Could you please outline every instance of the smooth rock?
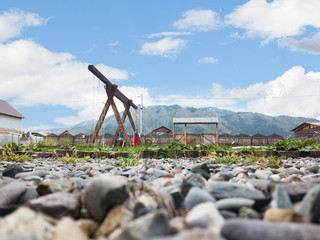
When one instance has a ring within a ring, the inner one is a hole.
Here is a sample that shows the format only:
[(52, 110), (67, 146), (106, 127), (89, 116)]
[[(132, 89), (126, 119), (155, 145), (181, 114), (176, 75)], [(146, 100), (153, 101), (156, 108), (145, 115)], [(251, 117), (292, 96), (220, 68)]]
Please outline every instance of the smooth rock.
[(192, 173), (197, 173), (199, 174), (207, 180), (210, 178), (210, 171), (206, 163), (199, 163), (201, 164), (196, 164), (191, 170)]
[(80, 202), (78, 198), (77, 198), (75, 194), (73, 194), (62, 192), (56, 192), (58, 193), (54, 193), (40, 197), (36, 199), (29, 201), (29, 207), (37, 211), (40, 211), (55, 218), (61, 218), (66, 216), (70, 216), (76, 218), (80, 215)]
[(158, 206), (158, 204), (155, 200), (154, 198), (147, 194), (143, 194), (137, 198), (137, 201), (133, 210), (134, 216), (137, 217), (145, 214), (156, 210)]
[(270, 204), (271, 206), (271, 208), (280, 208), (292, 210), (293, 208), (293, 206), (289, 196), (287, 192), (281, 185), (277, 185), (272, 195), (272, 199)]
[(15, 204), (21, 200), (19, 199), (24, 193), (27, 190), (26, 183), (15, 180), (12, 181), (10, 181), (4, 185), (0, 188), (0, 206), (3, 206), (11, 204)]
[(215, 198), (217, 199), (230, 198), (235, 198), (239, 197), (241, 198), (260, 199), (265, 199), (265, 197), (263, 193), (259, 190), (253, 189), (243, 184), (234, 183), (228, 182), (208, 182), (204, 188), (207, 191)]
[(185, 196), (186, 196), (191, 187), (195, 187), (202, 188), (206, 185), (206, 180), (199, 174), (192, 174), (194, 173), (187, 175), (183, 180), (181, 187), (181, 191), (184, 197)]
[(303, 199), (298, 209), (298, 213), (299, 213), (305, 217), (305, 218), (311, 222), (315, 223), (319, 223), (320, 221), (320, 186), (317, 186), (308, 191), (308, 192), (304, 198)]
[(299, 223), (292, 223), (270, 222), (258, 220), (234, 219), (226, 221), (222, 228), (221, 232), (222, 236), (229, 240), (255, 240), (259, 239), (268, 240), (282, 239), (287, 240), (312, 240), (319, 239), (320, 233), (320, 228), (318, 225)]
[(89, 238), (93, 237), (94, 233), (95, 233), (99, 226), (99, 225), (96, 221), (89, 219), (80, 219), (76, 221), (77, 226), (80, 228), (87, 237), (88, 238)]
[(22, 172), (15, 175), (15, 177), (16, 179), (29, 177), (33, 176), (37, 176), (43, 178), (47, 175), (48, 172), (43, 170), (34, 170), (36, 171), (28, 172)]
[(320, 169), (318, 165), (315, 165), (311, 167), (310, 166), (309, 171), (315, 174), (319, 172), (319, 168)]
[(274, 208), (269, 208), (264, 214), (263, 220), (267, 221), (286, 222), (308, 222), (302, 215), (293, 211), (288, 209)]
[(65, 179), (67, 178), (63, 178), (61, 179), (47, 179), (43, 181), (38, 185), (37, 190), (40, 196), (52, 193), (59, 192), (66, 192), (71, 190), (74, 188), (80, 187), (80, 188), (84, 186), (85, 182), (81, 179), (77, 178)]
[(16, 211), (9, 215), (3, 218), (0, 218), (0, 236), (10, 236), (14, 235), (27, 236), (33, 236), (37, 239), (46, 240), (52, 240), (53, 235), (54, 231), (54, 227), (48, 219), (47, 217), (40, 213), (37, 213), (30, 209), (25, 207), (19, 207)]
[(242, 207), (238, 209), (238, 215), (240, 218), (255, 219), (260, 219), (261, 217), (260, 213), (255, 210), (255, 209), (247, 207)]
[(14, 163), (9, 165), (3, 170), (2, 175), (2, 176), (6, 177), (15, 178), (15, 175), (24, 171), (23, 168), (19, 165)]
[(128, 210), (122, 206), (120, 205), (119, 205), (112, 208), (104, 220), (95, 233), (94, 238), (98, 238), (101, 236), (109, 236), (112, 232), (118, 228), (124, 228), (129, 221), (133, 219), (133, 213)]
[(254, 176), (259, 179), (267, 180), (269, 179), (269, 175), (267, 174), (263, 171), (258, 169), (258, 170), (255, 171)]
[(86, 186), (83, 192), (82, 200), (90, 215), (94, 219), (99, 222), (102, 222), (104, 218), (111, 209), (116, 205), (122, 204), (129, 196), (128, 183), (126, 179), (122, 177), (116, 176), (100, 176), (92, 179)]
[(224, 199), (218, 200), (215, 204), (218, 209), (221, 210), (237, 210), (242, 207), (251, 207), (255, 204), (254, 200), (246, 198), (226, 198)]
[(186, 222), (188, 223), (190, 227), (195, 227), (206, 228), (210, 225), (215, 225), (220, 226), (224, 223), (224, 219), (219, 212), (214, 203), (210, 202), (206, 202), (201, 204), (200, 204), (191, 209), (191, 211), (187, 214), (186, 218)]
[(149, 239), (152, 237), (162, 235), (166, 235), (170, 233), (169, 219), (168, 215), (163, 209), (159, 209), (127, 223), (126, 225), (116, 236), (112, 234), (110, 237), (111, 240), (117, 240), (138, 239)]
[(82, 230), (81, 230), (73, 219), (69, 217), (63, 217), (58, 223), (55, 230), (52, 240), (73, 240), (71, 239), (80, 240), (88, 240), (88, 238)]
[(184, 208), (190, 209), (194, 207), (199, 204), (206, 202), (214, 202), (216, 201), (214, 197), (211, 196), (211, 194), (204, 190), (197, 187), (192, 187), (189, 191), (187, 195), (184, 200), (183, 204)]

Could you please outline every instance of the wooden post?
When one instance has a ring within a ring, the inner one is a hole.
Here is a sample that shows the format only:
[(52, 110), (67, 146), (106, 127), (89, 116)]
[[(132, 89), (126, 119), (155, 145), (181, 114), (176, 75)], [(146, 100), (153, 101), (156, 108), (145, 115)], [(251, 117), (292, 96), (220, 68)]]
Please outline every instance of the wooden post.
[(185, 145), (187, 145), (187, 124), (185, 124), (185, 137), (184, 135), (185, 139)]
[(218, 146), (218, 123), (216, 123), (216, 146)]
[(173, 140), (175, 140), (175, 123), (173, 123)]

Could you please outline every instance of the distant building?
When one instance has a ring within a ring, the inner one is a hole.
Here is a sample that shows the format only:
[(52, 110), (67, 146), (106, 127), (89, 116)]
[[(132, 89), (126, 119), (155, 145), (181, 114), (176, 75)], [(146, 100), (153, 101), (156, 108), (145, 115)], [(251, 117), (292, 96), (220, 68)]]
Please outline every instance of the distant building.
[(162, 126), (158, 128), (153, 130), (151, 133), (152, 135), (156, 135), (171, 134), (172, 132), (172, 130), (164, 126)]
[(19, 141), (19, 137), (21, 133), (23, 115), (21, 114), (9, 104), (3, 100), (0, 100), (0, 144), (4, 144), (10, 142), (17, 142)]
[(295, 138), (308, 139), (313, 139), (318, 141), (319, 143), (320, 141), (320, 122), (304, 122), (295, 128), (290, 131), (293, 131), (295, 135)]

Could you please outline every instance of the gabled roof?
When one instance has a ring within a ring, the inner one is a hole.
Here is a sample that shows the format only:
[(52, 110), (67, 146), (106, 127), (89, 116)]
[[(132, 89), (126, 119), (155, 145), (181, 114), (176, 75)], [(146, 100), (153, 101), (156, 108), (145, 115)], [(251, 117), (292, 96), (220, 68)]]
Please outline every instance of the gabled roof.
[(320, 122), (305, 122), (301, 124), (295, 128), (291, 130), (291, 131), (295, 132), (300, 130), (306, 127), (306, 126), (310, 126), (310, 128), (319, 127), (320, 127)]
[(172, 131), (172, 130), (164, 126), (160, 126), (162, 127), (157, 128), (151, 131), (153, 132), (162, 128), (164, 128), (170, 131)]
[(66, 131), (62, 132), (59, 136), (67, 135), (71, 136), (75, 136), (68, 130), (64, 130)]
[(22, 118), (20, 119), (24, 118), (22, 114), (21, 114), (9, 104), (3, 100), (0, 99), (0, 114), (2, 114), (15, 117), (18, 118)]

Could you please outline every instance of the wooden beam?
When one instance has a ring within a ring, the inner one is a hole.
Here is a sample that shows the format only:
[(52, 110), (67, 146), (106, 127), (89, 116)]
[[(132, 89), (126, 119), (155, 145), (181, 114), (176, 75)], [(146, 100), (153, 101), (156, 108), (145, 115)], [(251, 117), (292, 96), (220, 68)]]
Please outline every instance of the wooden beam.
[[(106, 88), (111, 88), (113, 84), (96, 68), (92, 65), (88, 65), (88, 69), (108, 87)], [(114, 95), (117, 98), (122, 102), (125, 104), (127, 104), (129, 101), (129, 99), (121, 92), (117, 89)], [(135, 109), (139, 108), (131, 101), (131, 103), (130, 105)]]
[(187, 145), (187, 124), (183, 124), (185, 125), (185, 137), (184, 135), (185, 139), (185, 145)]
[(218, 146), (218, 123), (216, 123), (216, 146)]

